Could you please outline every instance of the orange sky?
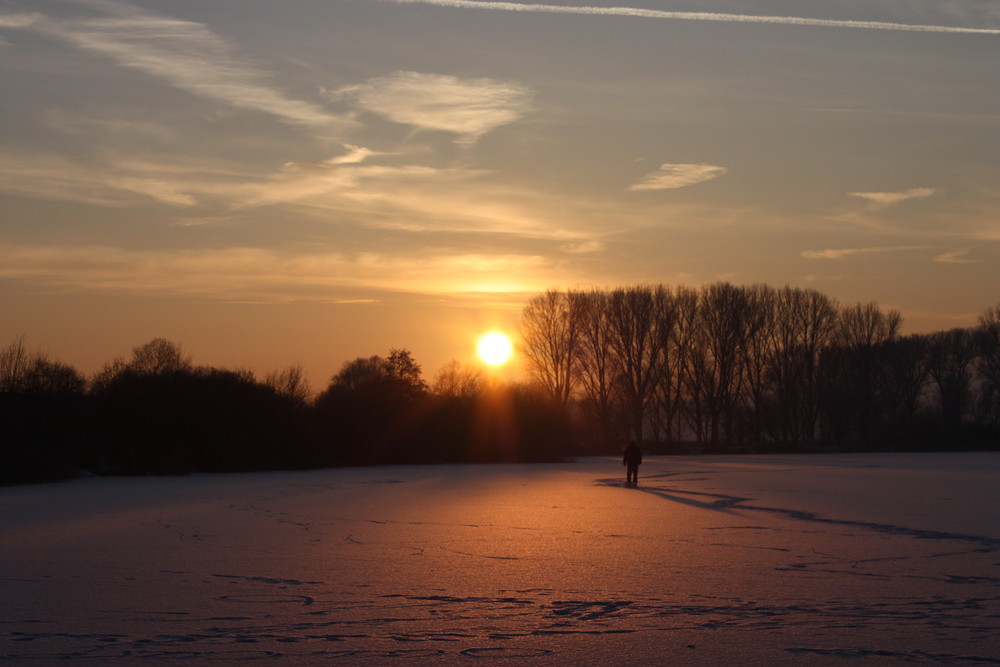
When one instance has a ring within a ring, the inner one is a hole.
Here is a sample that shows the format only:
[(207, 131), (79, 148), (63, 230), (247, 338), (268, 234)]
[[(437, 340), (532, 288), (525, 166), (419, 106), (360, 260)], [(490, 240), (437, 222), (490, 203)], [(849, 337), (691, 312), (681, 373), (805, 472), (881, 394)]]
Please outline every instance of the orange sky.
[(267, 371), (302, 362), (317, 389), (348, 359), (409, 347), (429, 378), (448, 360), (473, 361), (476, 336), (493, 327), (513, 330), (523, 301), (548, 287), (601, 287), (642, 282), (699, 285), (718, 280), (812, 287), (848, 303), (873, 300), (902, 312), (907, 332), (973, 325), (977, 314), (1000, 299), (1000, 87), (991, 84), (1000, 68), (1000, 9), (974, 0), (810, 3), (764, 0), (699, 2), (694, 15), (688, 2), (518, 4), (456, 0), (288, 2), (217, 0), (210, 3), (8, 0), (0, 9), (0, 344), (24, 334), (29, 345), (91, 373), (103, 362), (159, 335), (180, 343), (199, 363)]

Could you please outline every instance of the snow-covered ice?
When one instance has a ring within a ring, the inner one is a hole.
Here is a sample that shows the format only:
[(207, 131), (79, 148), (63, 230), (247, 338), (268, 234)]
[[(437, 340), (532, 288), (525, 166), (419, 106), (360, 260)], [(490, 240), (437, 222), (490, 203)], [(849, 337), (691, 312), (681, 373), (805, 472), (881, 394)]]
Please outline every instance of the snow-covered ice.
[(41, 665), (70, 658), (95, 664), (240, 663), (262, 660), (284, 664), (595, 664), (816, 665), (916, 663), (999, 664), (1000, 655), (1000, 453), (715, 457), (646, 457), (638, 489), (624, 488), (621, 460), (595, 457), (565, 464), (383, 467), (157, 478), (87, 478), (66, 483), (0, 488), (0, 657)]

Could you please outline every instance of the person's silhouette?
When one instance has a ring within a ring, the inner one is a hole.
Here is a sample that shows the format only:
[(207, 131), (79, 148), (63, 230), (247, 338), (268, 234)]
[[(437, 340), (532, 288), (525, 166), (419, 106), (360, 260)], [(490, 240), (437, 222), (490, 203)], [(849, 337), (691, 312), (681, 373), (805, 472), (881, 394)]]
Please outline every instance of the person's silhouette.
[(625, 448), (623, 458), (623, 464), (626, 468), (626, 486), (637, 486), (638, 472), (638, 468), (642, 461), (642, 453), (640, 448), (636, 445), (634, 441), (630, 441), (629, 445)]

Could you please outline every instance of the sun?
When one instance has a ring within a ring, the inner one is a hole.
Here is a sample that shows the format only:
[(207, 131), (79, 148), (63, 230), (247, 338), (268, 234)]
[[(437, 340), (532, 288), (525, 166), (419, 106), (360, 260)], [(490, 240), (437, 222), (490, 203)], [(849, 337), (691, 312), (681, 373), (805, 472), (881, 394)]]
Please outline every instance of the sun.
[(480, 338), (477, 347), (477, 352), (481, 360), (488, 365), (497, 366), (501, 365), (508, 361), (513, 351), (513, 346), (507, 336), (502, 333), (496, 332), (486, 334)]

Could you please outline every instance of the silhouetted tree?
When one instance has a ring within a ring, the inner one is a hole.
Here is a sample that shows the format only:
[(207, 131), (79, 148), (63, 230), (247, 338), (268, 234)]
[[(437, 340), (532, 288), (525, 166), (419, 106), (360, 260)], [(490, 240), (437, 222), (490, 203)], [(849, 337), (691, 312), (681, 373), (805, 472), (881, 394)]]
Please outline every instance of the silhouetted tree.
[(1000, 428), (1000, 302), (986, 309), (978, 318), (978, 326), (975, 332), (978, 352), (978, 371), (983, 379), (982, 388), (982, 399), (986, 406), (985, 412), (989, 417), (993, 424)]
[(452, 360), (440, 369), (430, 389), (434, 395), (446, 398), (473, 398), (482, 391), (484, 379), (481, 371), (467, 364), (463, 364), (457, 360)]
[(304, 416), (297, 402), (254, 380), (249, 372), (209, 368), (172, 368), (164, 365), (159, 372), (141, 372), (126, 370), (100, 386), (95, 396), (99, 448), (91, 465), (99, 472), (134, 474), (174, 474), (198, 471), (230, 471), (301, 467), (310, 464), (305, 446)]
[(574, 299), (580, 310), (580, 342), (575, 371), (580, 392), (579, 406), (589, 431), (594, 434), (598, 451), (615, 453), (617, 441), (622, 438), (616, 435), (616, 412), (618, 408), (617, 402), (611, 326), (607, 304), (608, 298), (605, 292), (594, 290), (584, 293), (577, 293)]
[(182, 352), (181, 346), (162, 338), (156, 338), (132, 349), (132, 358), (127, 367), (136, 374), (145, 375), (160, 374), (191, 369), (191, 357)]
[(29, 351), (22, 336), (0, 351), (0, 484), (61, 479), (73, 476), (78, 468), (81, 451), (86, 445), (84, 380), (82, 375), (71, 365), (49, 360), (44, 354)]
[(655, 326), (655, 334), (660, 337), (662, 348), (655, 361), (654, 383), (650, 408), (650, 423), (653, 440), (671, 442), (679, 438), (681, 409), (683, 398), (683, 389), (680, 376), (684, 361), (685, 350), (681, 338), (678, 334), (681, 319), (682, 291), (660, 286), (660, 294), (661, 306), (658, 310), (658, 320)]
[(391, 382), (399, 386), (397, 390), (406, 399), (417, 399), (423, 396), (429, 389), (428, 385), (422, 378), (422, 368), (413, 358), (409, 350), (396, 348), (391, 349), (386, 364), (386, 372)]
[(746, 384), (749, 342), (759, 335), (763, 320), (751, 299), (751, 291), (725, 283), (717, 283), (704, 287), (700, 296), (699, 320), (700, 332), (705, 349), (703, 362), (698, 369), (703, 375), (699, 382), (704, 398), (708, 422), (708, 441), (713, 444), (732, 441), (735, 424), (735, 411)]
[(23, 392), (37, 394), (82, 395), (86, 387), (86, 381), (83, 375), (74, 367), (68, 364), (43, 358), (36, 358), (26, 369), (23, 380)]
[(330, 442), (332, 461), (342, 463), (407, 462), (419, 457), (419, 445), (415, 440), (420, 413), (427, 394), (427, 386), (420, 376), (420, 367), (406, 349), (392, 349), (388, 359), (376, 355), (347, 362), (333, 378), (327, 389), (317, 397), (316, 406), (321, 437)]
[(32, 361), (32, 356), (25, 345), (23, 336), (18, 336), (7, 347), (0, 351), (0, 392), (11, 393), (20, 391), (28, 368)]
[(312, 393), (304, 370), (300, 363), (281, 370), (269, 372), (265, 377), (264, 384), (270, 387), (278, 394), (287, 398), (300, 405), (305, 405)]
[(885, 348), (897, 337), (902, 318), (897, 310), (882, 311), (875, 302), (844, 307), (840, 311), (836, 328), (831, 343), (822, 355), (822, 411), (824, 431), (827, 439), (837, 442), (856, 442), (870, 445), (877, 434), (881, 422), (890, 410), (891, 398), (883, 393), (887, 385), (886, 374), (890, 372)]
[(547, 392), (539, 391), (539, 387), (522, 384), (515, 384), (507, 388), (510, 395), (516, 445), (513, 449), (513, 455), (503, 460), (510, 462), (547, 462), (561, 460), (575, 452), (575, 433), (569, 413), (561, 402), (554, 400)]
[(839, 307), (835, 300), (813, 290), (715, 283), (699, 289), (645, 285), (583, 292), (550, 290), (529, 302), (521, 324), (533, 385), (488, 382), (477, 369), (454, 362), (441, 369), (431, 391), (410, 351), (400, 348), (347, 362), (313, 403), (301, 365), (273, 372), (259, 383), (250, 371), (195, 367), (179, 345), (158, 337), (105, 364), (89, 383), (71, 366), (29, 350), (21, 336), (0, 351), (0, 483), (64, 478), (83, 468), (101, 473), (136, 474), (313, 467), (326, 465), (466, 461), (551, 461), (580, 451), (609, 452), (624, 438), (652, 438), (651, 446), (688, 439), (712, 447), (740, 446), (929, 449), (1000, 446), (1000, 303), (985, 310), (975, 328), (900, 337), (901, 315), (872, 303)]
[(563, 405), (567, 405), (574, 388), (576, 377), (575, 371), (580, 342), (583, 312), (581, 300), (576, 294), (551, 289), (529, 300), (523, 310), (519, 328), (523, 347), (522, 351), (528, 362), (529, 371), (536, 383), (545, 389), (552, 397)]
[(5, 348), (0, 351), (0, 393), (57, 394), (81, 394), (85, 391), (86, 382), (83, 376), (71, 365), (56, 361), (50, 361), (46, 355), (28, 350), (23, 337), (17, 337)]
[(971, 329), (956, 328), (947, 331), (937, 332), (928, 336), (928, 372), (936, 388), (942, 422), (947, 432), (953, 436), (957, 434), (971, 406), (971, 396), (972, 374), (977, 352)]
[(92, 387), (99, 392), (108, 384), (115, 381), (117, 377), (126, 372), (139, 375), (153, 375), (182, 370), (190, 370), (192, 366), (191, 357), (183, 353), (180, 345), (161, 338), (154, 338), (147, 343), (134, 347), (130, 358), (114, 357), (111, 361), (104, 364), (101, 370), (96, 373), (91, 380)]
[(746, 289), (749, 310), (748, 315), (751, 320), (748, 326), (753, 333), (746, 341), (744, 352), (746, 358), (744, 369), (745, 390), (743, 398), (743, 407), (748, 420), (748, 437), (750, 441), (759, 445), (765, 440), (766, 425), (769, 415), (773, 415), (773, 395), (770, 370), (770, 364), (775, 355), (776, 344), (777, 290), (765, 285), (756, 285)]
[(612, 365), (617, 388), (622, 398), (624, 409), (630, 420), (629, 426), (636, 440), (642, 441), (649, 409), (655, 398), (659, 380), (658, 373), (662, 368), (662, 358), (669, 346), (673, 316), (670, 295), (663, 286), (641, 286), (611, 290), (607, 303)]
[(933, 444), (927, 439), (931, 436), (922, 420), (921, 398), (925, 395), (929, 377), (929, 341), (925, 335), (911, 335), (897, 338), (883, 345), (880, 351), (883, 368), (881, 394), (885, 401), (881, 441), (898, 449), (912, 448), (931, 448)]
[(786, 443), (812, 443), (817, 435), (821, 376), (820, 371), (820, 356), (833, 335), (837, 322), (837, 303), (832, 299), (816, 291), (787, 287), (779, 290), (775, 325), (776, 345), (771, 370), (776, 409), (775, 437), (778, 441)]

